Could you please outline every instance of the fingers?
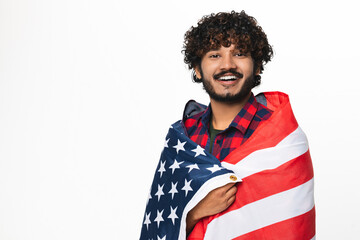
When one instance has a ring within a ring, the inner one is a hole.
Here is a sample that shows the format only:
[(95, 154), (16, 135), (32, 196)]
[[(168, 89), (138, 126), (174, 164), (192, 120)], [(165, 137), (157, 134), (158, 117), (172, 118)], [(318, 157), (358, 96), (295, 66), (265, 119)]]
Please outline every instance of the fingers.
[(227, 200), (228, 206), (234, 202), (237, 190), (237, 187), (234, 185), (226, 192), (225, 197)]
[(229, 183), (225, 185), (224, 186), (217, 189), (216, 188), (217, 193), (217, 197), (221, 197), (226, 201), (230, 198), (236, 194), (237, 190), (236, 183)]
[(215, 189), (208, 193), (205, 198), (204, 198), (191, 210), (193, 214), (193, 216), (198, 216), (196, 217), (201, 218), (219, 213), (227, 209), (235, 200), (236, 196), (237, 188), (235, 183), (230, 183)]
[(227, 193), (231, 192), (229, 193), (232, 194), (230, 193), (235, 194), (237, 190), (236, 183), (230, 183), (233, 185), (229, 186), (231, 187), (227, 189), (226, 193)]
[(226, 193), (227, 194), (232, 195), (236, 194), (237, 190), (237, 186), (235, 184), (229, 189), (228, 190)]
[(227, 201), (227, 207), (228, 207), (235, 201), (236, 197), (235, 195), (231, 196)]
[(229, 183), (220, 188), (223, 188), (225, 192), (229, 191), (233, 186), (235, 186), (236, 183)]
[(236, 198), (237, 189), (236, 185), (234, 185), (226, 192), (227, 202), (227, 206), (228, 208), (231, 204), (232, 205)]

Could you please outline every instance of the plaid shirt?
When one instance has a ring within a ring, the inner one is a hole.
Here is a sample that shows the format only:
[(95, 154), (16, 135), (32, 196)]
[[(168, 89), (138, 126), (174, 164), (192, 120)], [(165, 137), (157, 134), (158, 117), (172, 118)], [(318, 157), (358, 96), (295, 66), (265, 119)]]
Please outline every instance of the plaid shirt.
[[(273, 111), (258, 102), (257, 101), (252, 93), (248, 101), (229, 126), (229, 127), (216, 135), (213, 145), (212, 154), (221, 161), (239, 146), (243, 144), (252, 134), (262, 121), (266, 120), (271, 116)], [(189, 138), (209, 152), (210, 146), (209, 128), (211, 117), (211, 108), (209, 104), (206, 110), (186, 119), (185, 121), (185, 125)]]

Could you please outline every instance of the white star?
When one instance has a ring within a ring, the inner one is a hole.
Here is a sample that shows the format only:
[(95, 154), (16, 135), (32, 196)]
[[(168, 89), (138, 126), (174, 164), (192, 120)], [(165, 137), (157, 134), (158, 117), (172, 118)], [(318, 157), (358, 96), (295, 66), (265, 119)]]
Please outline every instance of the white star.
[(185, 197), (187, 195), (188, 191), (193, 191), (193, 190), (190, 186), (192, 180), (191, 180), (188, 182), (185, 178), (185, 183), (183, 188), (181, 189), (185, 191)]
[(199, 168), (197, 164), (196, 163), (191, 165), (186, 166), (186, 168), (189, 168), (188, 174), (189, 173), (194, 169), (198, 169), (199, 171)]
[(151, 224), (150, 217), (151, 212), (148, 213), (150, 214), (146, 214), (144, 224), (146, 224), (147, 228), (148, 231), (148, 225)]
[(164, 147), (168, 148), (168, 143), (170, 139), (170, 138), (166, 140), (164, 144)]
[(175, 169), (177, 169), (181, 167), (179, 165), (183, 163), (183, 161), (178, 163), (175, 159), (174, 163), (168, 168), (172, 169), (172, 175), (174, 173)]
[(157, 240), (166, 240), (166, 235), (162, 238), (161, 238), (158, 236), (157, 235)]
[(196, 157), (200, 155), (202, 155), (206, 156), (206, 155), (203, 148), (199, 145), (197, 145), (197, 148), (192, 150), (190, 150), (196, 153), (195, 156)]
[(158, 201), (159, 201), (161, 196), (164, 195), (163, 189), (164, 185), (164, 183), (161, 187), (158, 183), (158, 189), (155, 195), (158, 196)]
[(161, 164), (159, 168), (158, 172), (160, 172), (160, 179), (162, 176), (163, 172), (167, 171), (165, 169), (165, 165), (166, 161), (162, 162), (161, 163)]
[(150, 189), (148, 197), (146, 205), (147, 203), (148, 205), (149, 200), (152, 199), (151, 192), (151, 191)]
[(171, 190), (168, 192), (172, 194), (172, 200), (173, 198), (175, 193), (179, 193), (178, 192), (176, 188), (178, 183), (177, 181), (174, 185), (174, 183), (170, 183), (172, 184)]
[(213, 167), (209, 168), (206, 168), (209, 170), (213, 173), (222, 169), (223, 169), (223, 168), (216, 164), (214, 164)]
[(158, 223), (157, 224), (158, 228), (160, 224), (160, 222), (164, 221), (163, 217), (162, 216), (164, 210), (163, 209), (160, 213), (157, 209), (157, 215), (155, 219), (153, 220)]
[(170, 208), (171, 212), (170, 215), (167, 217), (170, 218), (172, 220), (173, 224), (174, 226), (175, 224), (175, 219), (179, 217), (176, 215), (177, 206), (175, 209), (171, 209), (173, 208), (170, 206), (171, 210)]
[(173, 146), (173, 148), (175, 148), (177, 152), (178, 154), (180, 150), (181, 150), (185, 151), (184, 146), (186, 143), (186, 141), (182, 142), (179, 140), (178, 141), (177, 145)]

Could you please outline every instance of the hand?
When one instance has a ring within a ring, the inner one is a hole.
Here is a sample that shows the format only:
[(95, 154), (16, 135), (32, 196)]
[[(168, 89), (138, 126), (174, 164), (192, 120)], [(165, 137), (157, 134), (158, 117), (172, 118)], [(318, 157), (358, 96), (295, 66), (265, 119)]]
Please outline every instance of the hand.
[(188, 235), (191, 231), (196, 224), (201, 218), (217, 214), (227, 209), (235, 200), (235, 196), (237, 189), (235, 183), (230, 183), (226, 185), (213, 190), (203, 199), (188, 213), (186, 221), (186, 230)]

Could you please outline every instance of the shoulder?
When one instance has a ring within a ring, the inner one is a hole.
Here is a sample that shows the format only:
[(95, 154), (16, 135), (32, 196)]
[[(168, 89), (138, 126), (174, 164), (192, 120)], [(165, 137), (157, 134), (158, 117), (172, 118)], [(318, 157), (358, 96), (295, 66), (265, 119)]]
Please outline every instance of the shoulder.
[(185, 108), (183, 114), (183, 119), (182, 119), (185, 127), (189, 132), (193, 128), (197, 128), (199, 125), (202, 118), (209, 114), (208, 112), (209, 107), (205, 105), (198, 103), (193, 100), (189, 100), (185, 106)]
[(260, 103), (258, 105), (257, 111), (255, 117), (259, 118), (261, 120), (267, 120), (272, 115), (273, 111), (274, 110), (272, 110)]

